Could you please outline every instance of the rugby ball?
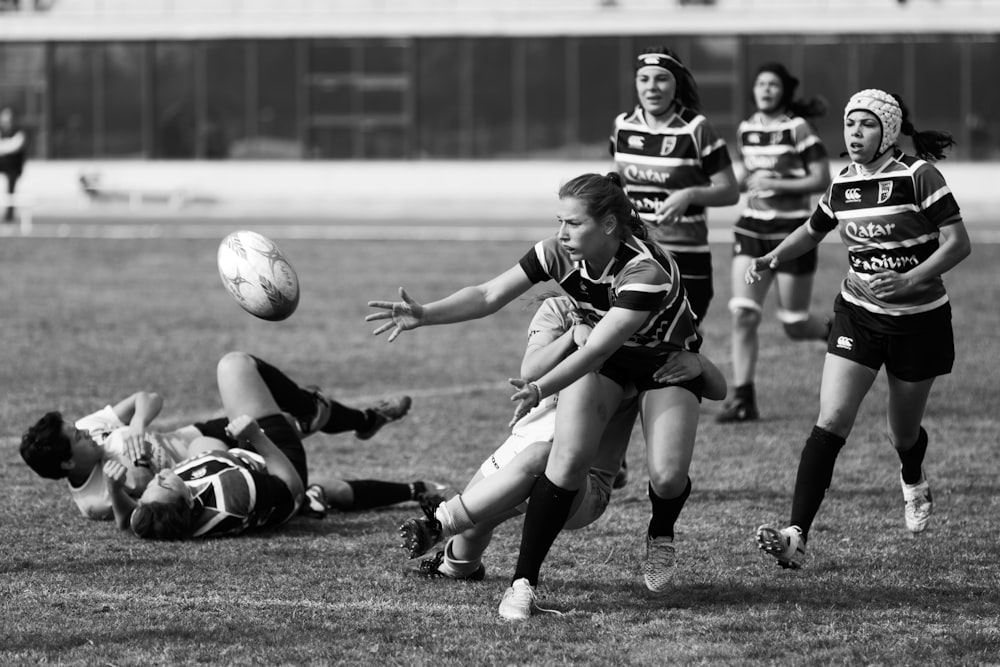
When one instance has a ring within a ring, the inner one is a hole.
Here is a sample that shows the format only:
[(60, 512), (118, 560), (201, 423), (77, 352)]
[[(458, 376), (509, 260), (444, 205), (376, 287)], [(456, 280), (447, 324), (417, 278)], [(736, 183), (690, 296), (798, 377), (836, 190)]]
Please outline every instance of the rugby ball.
[(294, 313), (298, 305), (300, 292), (297, 274), (285, 255), (274, 242), (257, 232), (242, 230), (230, 233), (222, 241), (218, 250), (217, 261), (219, 274), (223, 284), (239, 305), (247, 312), (259, 318), (270, 321), (284, 320)]

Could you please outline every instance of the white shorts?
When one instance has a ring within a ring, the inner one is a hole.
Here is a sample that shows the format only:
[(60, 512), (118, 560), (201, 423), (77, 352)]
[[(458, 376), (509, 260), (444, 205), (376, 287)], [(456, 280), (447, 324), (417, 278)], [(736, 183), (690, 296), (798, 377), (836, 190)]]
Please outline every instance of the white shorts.
[[(605, 511), (610, 501), (613, 481), (617, 473), (593, 468), (589, 472), (584, 486), (581, 490), (582, 501), (575, 511), (568, 519), (564, 527), (571, 530), (582, 528), (596, 521)], [(484, 478), (494, 474), (508, 464), (522, 451), (536, 442), (544, 441), (533, 437), (529, 438), (513, 434), (480, 466), (480, 472)], [(524, 513), (527, 508), (527, 501), (517, 506), (519, 512)]]

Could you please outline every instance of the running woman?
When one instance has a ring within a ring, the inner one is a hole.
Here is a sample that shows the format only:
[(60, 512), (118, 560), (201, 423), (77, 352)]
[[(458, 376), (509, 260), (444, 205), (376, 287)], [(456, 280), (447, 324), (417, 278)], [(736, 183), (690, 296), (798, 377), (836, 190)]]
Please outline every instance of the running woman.
[(621, 175), (627, 192), (642, 220), (651, 230), (651, 236), (662, 249), (670, 252), (680, 268), (688, 299), (699, 324), (704, 320), (714, 293), (711, 256), (708, 238), (706, 207), (734, 205), (739, 201), (739, 188), (726, 144), (700, 110), (700, 99), (695, 78), (674, 52), (664, 47), (653, 47), (639, 55), (635, 62), (635, 86), (639, 103), (632, 111), (621, 114), (615, 119), (610, 147), (616, 169)]
[[(887, 414), (889, 440), (899, 456), (905, 527), (914, 534), (925, 530), (933, 510), (932, 496), (923, 466), (929, 438), (921, 423), (934, 378), (951, 372), (955, 356), (950, 302), (941, 277), (970, 254), (971, 244), (955, 198), (940, 172), (932, 164), (955, 142), (944, 132), (916, 130), (900, 97), (874, 88), (853, 94), (844, 110), (844, 138), (850, 163), (835, 178), (809, 220), (772, 251), (750, 262), (745, 276), (748, 283), (759, 281), (762, 273), (815, 247), (826, 234), (836, 228), (848, 250), (848, 271), (834, 305), (835, 314), (821, 381), (819, 417), (801, 452), (788, 527), (759, 526), (756, 536), (759, 547), (786, 568), (799, 568), (804, 561), (810, 528), (831, 482), (836, 459), (852, 429), (862, 401), (872, 385), (881, 366), (885, 366), (889, 392)], [(915, 155), (907, 155), (896, 146), (900, 133), (911, 137)]]
[(810, 195), (824, 192), (830, 183), (829, 164), (826, 150), (806, 119), (825, 113), (825, 104), (817, 98), (799, 99), (794, 96), (799, 83), (781, 63), (767, 63), (758, 68), (754, 78), (753, 95), (756, 111), (738, 127), (738, 142), (743, 164), (741, 187), (748, 195), (746, 207), (735, 226), (732, 266), (732, 297), (728, 305), (732, 316), (732, 337), (733, 394), (716, 417), (722, 423), (759, 420), (754, 382), (759, 346), (758, 332), (764, 300), (773, 282), (777, 283), (777, 316), (791, 340), (825, 340), (829, 331), (829, 319), (810, 314), (809, 307), (818, 253), (815, 248), (793, 260), (785, 262), (750, 286), (743, 278), (751, 259), (767, 254), (806, 220), (811, 212)]

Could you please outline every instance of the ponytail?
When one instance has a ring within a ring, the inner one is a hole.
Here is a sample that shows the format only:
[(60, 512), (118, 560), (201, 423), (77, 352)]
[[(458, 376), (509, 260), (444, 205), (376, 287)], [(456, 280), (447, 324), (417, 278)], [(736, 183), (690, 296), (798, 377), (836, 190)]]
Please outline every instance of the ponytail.
[(930, 161), (943, 159), (945, 150), (955, 145), (955, 141), (951, 134), (942, 131), (930, 130), (920, 131), (916, 130), (910, 118), (908, 109), (898, 95), (892, 94), (898, 103), (902, 112), (902, 119), (899, 133), (910, 137), (914, 148), (914, 153), (918, 158)]

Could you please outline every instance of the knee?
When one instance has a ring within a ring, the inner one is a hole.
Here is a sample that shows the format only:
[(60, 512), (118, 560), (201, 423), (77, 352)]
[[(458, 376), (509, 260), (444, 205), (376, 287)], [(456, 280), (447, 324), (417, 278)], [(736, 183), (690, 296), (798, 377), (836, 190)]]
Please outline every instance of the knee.
[(779, 309), (777, 316), (783, 327), (784, 331), (789, 338), (793, 340), (803, 340), (814, 337), (811, 332), (810, 321), (810, 315), (808, 311), (792, 311)]
[(732, 315), (732, 319), (734, 327), (744, 329), (755, 329), (759, 324), (762, 317), (760, 305), (751, 299), (740, 297), (734, 297), (728, 302), (728, 307)]
[(256, 364), (252, 356), (247, 353), (240, 351), (232, 351), (225, 354), (219, 361), (217, 365), (217, 374), (219, 378), (226, 377), (237, 373), (249, 367), (256, 367)]
[(662, 471), (651, 471), (649, 473), (649, 480), (654, 492), (661, 498), (675, 498), (681, 494), (686, 487), (688, 476), (687, 471), (676, 470)]

